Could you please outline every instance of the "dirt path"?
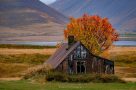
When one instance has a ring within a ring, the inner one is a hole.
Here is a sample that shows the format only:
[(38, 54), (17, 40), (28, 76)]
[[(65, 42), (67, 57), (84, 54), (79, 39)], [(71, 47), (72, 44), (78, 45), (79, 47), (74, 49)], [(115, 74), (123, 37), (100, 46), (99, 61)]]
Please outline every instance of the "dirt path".
[(136, 78), (121, 78), (124, 80), (128, 82), (136, 82)]
[(21, 80), (21, 78), (19, 77), (16, 77), (12, 78), (0, 78), (0, 80), (9, 81), (14, 81)]

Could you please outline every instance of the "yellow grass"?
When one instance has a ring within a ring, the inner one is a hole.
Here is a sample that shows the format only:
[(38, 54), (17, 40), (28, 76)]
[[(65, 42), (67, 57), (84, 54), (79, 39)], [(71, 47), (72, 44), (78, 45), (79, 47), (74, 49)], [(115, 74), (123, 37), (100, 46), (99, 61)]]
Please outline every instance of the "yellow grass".
[[(29, 68), (33, 67), (34, 65), (26, 63), (20, 64), (22, 63), (14, 63), (4, 62), (6, 63), (2, 62), (4, 63), (0, 63), (0, 78), (6, 77), (4, 78), (11, 77), (20, 77), (20, 74), (25, 71)], [(30, 56), (38, 54), (41, 55), (46, 55), (44, 56), (48, 55), (47, 56), (52, 54), (54, 53), (56, 49), (54, 48), (50, 49), (52, 48), (48, 49), (50, 48), (44, 49), (14, 49), (0, 48), (0, 55), (4, 55), (5, 57), (5, 55), (9, 56), (10, 55), (16, 55), (14, 56), (22, 55), (20, 56), (25, 55), (30, 55)]]
[(4, 48), (0, 48), (0, 54), (5, 54), (3, 55), (7, 54), (6, 55), (21, 54), (37, 54), (38, 53), (39, 54), (50, 55), (54, 53), (56, 49), (55, 48), (49, 49), (12, 49)]
[[(25, 70), (26, 70), (30, 67), (32, 67), (31, 64), (24, 64), (10, 63), (12, 64), (6, 63), (0, 63), (0, 75), (1, 73), (0, 77), (11, 77), (18, 76), (17, 73), (19, 73)], [(0, 54), (3, 55), (14, 55), (18, 54), (20, 55), (25, 54), (29, 55), (36, 54), (51, 55), (55, 52), (56, 48), (52, 48), (38, 49), (14, 49), (0, 48)], [(122, 60), (125, 58), (131, 59), (132, 56), (133, 58), (134, 59), (135, 59), (136, 53), (136, 47), (112, 47), (109, 51), (110, 56), (117, 58), (117, 56), (118, 56), (120, 60), (120, 56), (124, 56), (122, 58)], [(115, 70), (117, 75), (121, 77), (136, 77), (136, 72), (135, 74), (136, 67), (132, 67), (130, 68), (129, 66), (133, 65), (132, 66), (136, 65), (135, 63), (130, 63), (131, 65), (127, 65), (126, 61), (125, 64), (122, 62), (124, 61), (119, 60), (121, 61), (117, 61), (118, 65), (122, 63), (123, 64), (124, 64), (124, 67), (120, 66), (116, 66)], [(132, 60), (133, 61), (135, 62), (135, 60)], [(131, 58), (128, 58), (129, 57)]]
[[(0, 48), (0, 54), (38, 54), (36, 53), (40, 54), (51, 55), (57, 50), (55, 48), (51, 48), (41, 49), (12, 49), (4, 48)], [(112, 53), (117, 54), (128, 54), (130, 52), (136, 53), (136, 47), (112, 47), (111, 49), (110, 47), (109, 53), (112, 54)]]
[(112, 47), (109, 51), (109, 59), (113, 60), (114, 61), (115, 61), (116, 66), (120, 66), (131, 67), (136, 67), (136, 47)]
[(123, 52), (126, 51), (124, 52), (129, 51), (136, 51), (136, 47), (112, 47), (110, 50), (110, 52)]
[(115, 69), (115, 74), (120, 77), (122, 78), (122, 77), (126, 78), (125, 77), (129, 78), (133, 78), (131, 77), (136, 78), (136, 68), (132, 67), (120, 67), (116, 66)]
[(136, 47), (111, 47), (109, 51), (110, 54), (114, 54), (112, 53), (117, 54), (121, 54), (119, 55), (126, 54), (130, 54), (128, 53), (132, 52), (136, 54)]
[(3, 77), (1, 78), (5, 77), (3, 78), (12, 77), (20, 77), (21, 73), (29, 68), (33, 66), (34, 65), (24, 64), (19, 64), (13, 63), (15, 64), (11, 63), (13, 64), (1, 63), (0, 64), (0, 78)]

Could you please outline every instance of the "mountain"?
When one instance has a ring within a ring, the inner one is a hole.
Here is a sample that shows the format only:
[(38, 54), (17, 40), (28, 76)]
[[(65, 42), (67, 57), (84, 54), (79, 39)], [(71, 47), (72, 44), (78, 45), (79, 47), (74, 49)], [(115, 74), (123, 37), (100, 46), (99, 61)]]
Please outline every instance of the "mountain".
[(54, 8), (65, 15), (70, 16), (79, 17), (85, 13), (87, 13), (91, 15), (99, 15), (103, 17), (108, 17), (115, 28), (121, 33), (131, 33), (136, 32), (136, 5), (136, 0), (105, 0), (71, 0), (57, 0), (57, 1), (50, 5), (50, 6)]
[[(64, 27), (64, 25), (68, 20), (68, 18), (62, 14), (50, 7), (46, 5), (39, 0), (0, 0), (0, 41), (22, 41), (20, 40), (29, 41), (33, 41), (37, 40), (38, 41), (49, 40), (56, 37), (57, 36), (59, 36), (60, 38), (56, 40), (62, 40), (62, 35)], [(61, 34), (61, 37), (60, 36)]]
[(55, 10), (49, 7), (38, 0), (0, 0), (0, 21), (1, 19), (0, 24), (0, 26), (8, 26), (6, 27), (10, 26), (25, 25), (36, 23), (45, 23), (49, 22), (62, 23), (66, 22), (67, 18), (63, 15)]

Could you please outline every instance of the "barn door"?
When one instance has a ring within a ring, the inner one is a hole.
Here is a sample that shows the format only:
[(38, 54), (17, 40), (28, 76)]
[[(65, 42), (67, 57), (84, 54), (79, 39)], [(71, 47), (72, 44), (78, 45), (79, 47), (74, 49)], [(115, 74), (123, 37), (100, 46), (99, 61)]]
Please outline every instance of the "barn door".
[(76, 65), (76, 66), (77, 71), (75, 72), (80, 73), (86, 73), (86, 66), (85, 61), (78, 61)]

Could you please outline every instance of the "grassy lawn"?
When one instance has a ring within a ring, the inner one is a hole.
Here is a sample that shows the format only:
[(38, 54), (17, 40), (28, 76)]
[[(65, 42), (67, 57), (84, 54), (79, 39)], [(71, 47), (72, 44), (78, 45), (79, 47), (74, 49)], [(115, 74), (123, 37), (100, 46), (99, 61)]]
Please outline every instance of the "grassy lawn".
[(37, 83), (26, 81), (0, 81), (0, 90), (136, 90), (136, 83), (124, 83), (126, 84), (118, 83), (67, 83), (51, 82), (47, 82), (44, 84)]

